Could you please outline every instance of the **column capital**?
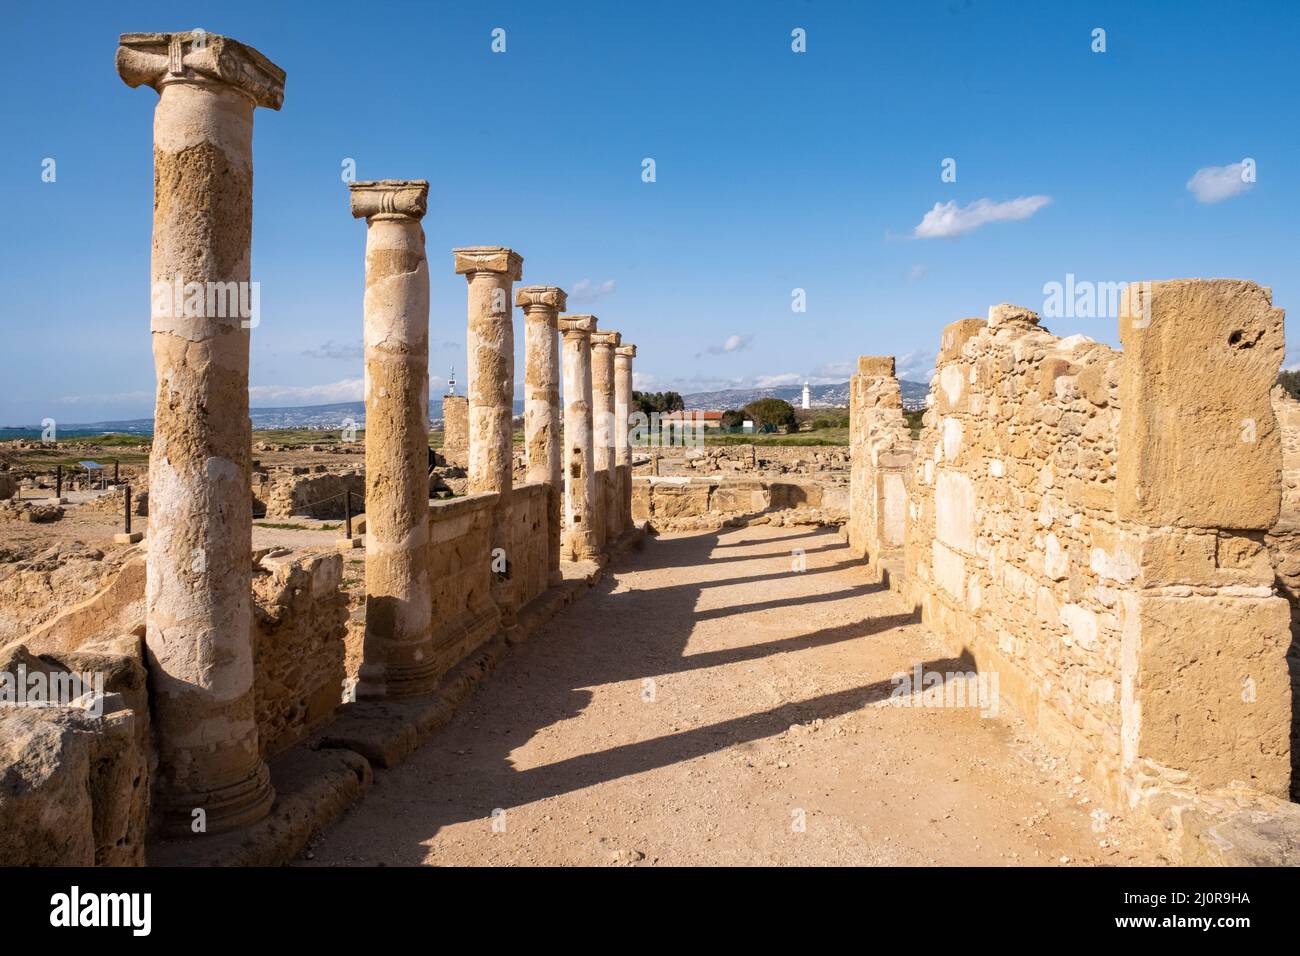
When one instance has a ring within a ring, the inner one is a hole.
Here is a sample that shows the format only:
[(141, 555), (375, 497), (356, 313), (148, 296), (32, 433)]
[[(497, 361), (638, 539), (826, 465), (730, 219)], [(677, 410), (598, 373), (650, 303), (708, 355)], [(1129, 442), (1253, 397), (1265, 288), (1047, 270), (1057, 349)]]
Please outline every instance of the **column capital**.
[(279, 110), (283, 102), (286, 73), (257, 50), (228, 37), (197, 30), (175, 33), (126, 33), (120, 35), (116, 59), (117, 72), (129, 87), (148, 85), (161, 92), (163, 85), (175, 82), (215, 81), (236, 89), (259, 106)]
[(605, 330), (592, 333), (592, 348), (615, 348), (619, 346), (621, 342), (621, 334), (613, 330)]
[(513, 281), (521, 281), (523, 258), (510, 248), (497, 246), (474, 246), (453, 249), (455, 272), (471, 278), (478, 273), (499, 273), (504, 274)]
[(562, 332), (577, 332), (590, 334), (595, 332), (598, 320), (595, 315), (560, 315), (557, 321), (557, 327)]
[(548, 309), (557, 313), (561, 312), (565, 309), (567, 302), (567, 295), (564, 290), (553, 286), (536, 285), (521, 288), (516, 291), (515, 304), (526, 312), (536, 309)]
[(615, 353), (616, 357), (620, 357), (628, 359), (636, 358), (637, 348), (635, 344), (623, 344), (615, 349)]
[(349, 187), (352, 215), (356, 218), (401, 218), (422, 219), (427, 209), (428, 182), (424, 180), (405, 180), (391, 179), (387, 180), (350, 182)]

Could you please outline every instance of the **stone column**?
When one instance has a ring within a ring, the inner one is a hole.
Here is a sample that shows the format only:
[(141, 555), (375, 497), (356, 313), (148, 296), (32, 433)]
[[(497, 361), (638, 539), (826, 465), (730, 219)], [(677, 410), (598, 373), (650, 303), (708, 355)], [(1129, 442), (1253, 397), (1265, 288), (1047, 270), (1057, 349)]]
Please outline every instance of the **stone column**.
[(617, 508), (615, 483), (617, 476), (614, 451), (614, 424), (615, 406), (614, 383), (614, 352), (621, 342), (620, 333), (613, 331), (599, 331), (591, 335), (592, 361), (592, 398), (594, 462), (596, 489), (596, 533), (599, 548), (616, 539), (618, 532), (615, 526)]
[(444, 433), (443, 456), (450, 465), (464, 468), (468, 462), (468, 399), (464, 396), (446, 395), (443, 399)]
[(562, 547), (562, 558), (572, 561), (594, 559), (599, 551), (594, 529), (594, 499), (596, 492), (593, 467), (592, 370), (590, 340), (597, 323), (596, 317), (589, 315), (560, 316), (556, 324), (563, 335), (564, 417), (565, 535)]
[(518, 290), (515, 303), (524, 310), (525, 318), (525, 442), (528, 482), (548, 484), (548, 581), (552, 587), (563, 583), (560, 563), (563, 511), (563, 480), (559, 394), (560, 364), (557, 331), (558, 314), (566, 307), (566, 293), (557, 287), (531, 286)]
[(264, 817), (275, 797), (259, 749), (254, 709), (251, 621), (251, 438), (248, 396), (250, 331), (257, 321), (250, 275), (253, 112), (257, 106), (280, 109), (286, 74), (254, 49), (226, 37), (189, 32), (122, 34), (116, 58), (118, 72), (129, 87), (152, 86), (159, 95), (154, 118), (155, 185), (152, 248), (152, 340), (157, 386), (149, 491), (146, 641), (159, 760), (155, 806), (167, 835), (220, 832)]
[(513, 472), (513, 429), (514, 347), (511, 300), (512, 283), (522, 278), (522, 257), (509, 248), (486, 246), (454, 249), (455, 272), (466, 276), (468, 284), (468, 349), (469, 447), (468, 489), (470, 493), (498, 493), (490, 541), (493, 560), (499, 548), (504, 556), (506, 571), (493, 574), (491, 594), (502, 616), (502, 627), (507, 630), (514, 626), (516, 609), (511, 578), (511, 499)]
[(366, 451), (366, 618), (362, 661), (357, 682), (357, 699), (400, 697), (432, 691), (439, 676), (433, 656), (431, 591), (429, 582), (428, 379), (429, 280), (422, 220), (427, 208), (428, 183), (417, 179), (350, 183), (352, 215), (367, 222), (364, 312)]
[(620, 533), (632, 527), (631, 502), (632, 450), (629, 438), (633, 383), (632, 361), (636, 355), (636, 345), (626, 344), (615, 349), (615, 458), (618, 477), (618, 529)]

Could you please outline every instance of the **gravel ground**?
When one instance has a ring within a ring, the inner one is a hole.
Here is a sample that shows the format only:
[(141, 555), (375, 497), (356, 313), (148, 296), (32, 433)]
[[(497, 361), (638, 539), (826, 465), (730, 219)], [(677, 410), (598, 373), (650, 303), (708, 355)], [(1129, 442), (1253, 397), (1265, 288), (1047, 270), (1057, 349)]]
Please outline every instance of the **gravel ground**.
[(896, 597), (870, 580), (833, 531), (759, 526), (706, 534), (661, 536), (625, 558), (605, 581), (514, 650), (445, 729), (402, 766), (381, 774), (368, 797), (316, 840), (300, 862), (305, 865), (710, 865), (717, 864), (914, 865), (938, 864), (1077, 865), (1159, 863), (1123, 820), (1096, 813), (1097, 795), (1040, 746), (1005, 704), (991, 717), (974, 708), (892, 706), (893, 676), (922, 663), (928, 670), (965, 671), (903, 608)]

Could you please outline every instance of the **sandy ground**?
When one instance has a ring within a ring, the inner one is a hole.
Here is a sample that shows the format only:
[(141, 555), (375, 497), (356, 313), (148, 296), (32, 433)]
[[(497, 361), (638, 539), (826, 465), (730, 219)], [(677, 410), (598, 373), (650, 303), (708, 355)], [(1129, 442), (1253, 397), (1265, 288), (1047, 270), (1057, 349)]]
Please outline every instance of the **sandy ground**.
[(994, 717), (973, 708), (892, 706), (893, 676), (919, 663), (939, 671), (964, 670), (850, 556), (831, 530), (752, 528), (689, 536), (663, 536), (622, 560), (614, 574), (515, 650), (449, 725), (402, 766), (378, 775), (375, 787), (341, 822), (316, 838), (301, 862), (306, 865), (488, 865), (905, 864), (1084, 865), (1157, 862), (1123, 820), (1094, 813), (1098, 797), (1036, 743), (1005, 704)]

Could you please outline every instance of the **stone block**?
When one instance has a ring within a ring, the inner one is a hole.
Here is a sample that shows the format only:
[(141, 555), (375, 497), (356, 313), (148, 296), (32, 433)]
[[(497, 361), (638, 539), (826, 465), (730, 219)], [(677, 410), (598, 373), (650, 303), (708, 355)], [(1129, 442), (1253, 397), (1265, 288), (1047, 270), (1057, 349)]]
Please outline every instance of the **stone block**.
[(1143, 759), (1190, 775), (1200, 789), (1213, 789), (1239, 782), (1263, 793), (1285, 797), (1290, 778), (1291, 689), (1285, 654), (1289, 639), (1289, 608), (1285, 599), (1186, 595), (1178, 596), (1140, 594), (1132, 598), (1124, 633), (1125, 657), (1130, 661), (1131, 685), (1126, 687), (1124, 706), (1126, 764)]
[(1171, 280), (1129, 286), (1121, 306), (1120, 331), (1124, 350), (1120, 379), (1120, 420), (1118, 478), (1120, 516), (1150, 525), (1265, 530), (1278, 518), (1281, 490), (1281, 450), (1279, 433), (1270, 398), (1284, 352), (1283, 310), (1272, 307), (1270, 291), (1241, 280)]

